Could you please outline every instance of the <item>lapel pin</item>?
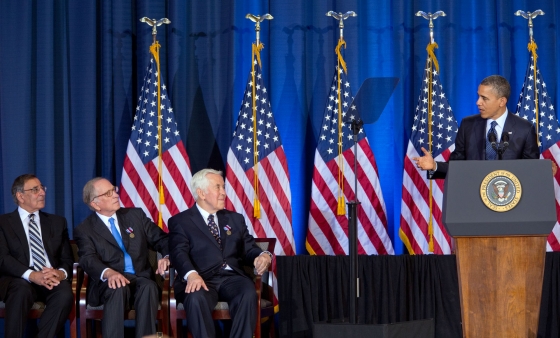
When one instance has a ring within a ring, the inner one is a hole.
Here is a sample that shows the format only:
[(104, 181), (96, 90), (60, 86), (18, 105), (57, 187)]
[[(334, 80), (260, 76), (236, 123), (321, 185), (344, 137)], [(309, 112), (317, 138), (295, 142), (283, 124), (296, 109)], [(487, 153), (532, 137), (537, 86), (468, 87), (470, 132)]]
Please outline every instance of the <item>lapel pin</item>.
[(231, 235), (231, 227), (228, 225), (227, 225), (222, 229), (226, 230), (226, 233), (228, 236)]
[(129, 227), (127, 229), (126, 227), (126, 232), (128, 233), (130, 238), (134, 238), (135, 236), (133, 232), (134, 232), (133, 228)]

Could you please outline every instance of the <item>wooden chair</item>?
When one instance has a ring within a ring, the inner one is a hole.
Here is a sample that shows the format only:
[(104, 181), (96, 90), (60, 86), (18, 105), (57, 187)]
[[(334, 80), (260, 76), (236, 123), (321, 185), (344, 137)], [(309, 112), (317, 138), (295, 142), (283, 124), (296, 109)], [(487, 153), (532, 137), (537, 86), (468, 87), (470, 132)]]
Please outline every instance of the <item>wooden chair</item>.
[[(274, 309), (273, 298), (274, 300), (273, 285), (272, 264), (263, 276), (255, 276), (255, 286), (257, 294), (257, 322), (254, 337), (261, 338), (261, 324), (262, 318), (267, 318), (271, 321), (269, 337), (274, 337), (274, 327), (273, 323)], [(173, 288), (171, 288), (169, 297), (170, 305), (169, 304), (171, 334), (174, 338), (183, 336), (182, 331), (182, 320), (186, 319), (186, 313), (182, 303), (176, 301)], [(227, 302), (218, 302), (212, 313), (213, 320), (231, 320)], [(276, 242), (276, 238), (256, 238), (254, 242), (264, 251), (269, 251), (274, 255), (274, 247)], [(175, 271), (171, 266), (170, 271), (170, 284), (173, 285), (173, 280), (175, 277)], [(267, 283), (262, 283), (263, 278)], [(251, 274), (253, 269), (251, 267)]]
[[(103, 305), (95, 307), (87, 304), (87, 288), (89, 281), (88, 275), (82, 269), (83, 279), (79, 292), (79, 300), (80, 334), (80, 338), (87, 338), (88, 334), (91, 330), (90, 324), (92, 320), (100, 321), (103, 317)], [(169, 291), (170, 287), (169, 280), (169, 271), (166, 271), (164, 278), (156, 274), (156, 282), (162, 291), (161, 301), (158, 307), (157, 317), (159, 329), (164, 335), (168, 335), (169, 329), (169, 312), (168, 308), (169, 300)], [(155, 273), (157, 269), (157, 263), (161, 256), (160, 254), (150, 249), (149, 257), (150, 263)], [(124, 320), (135, 320), (136, 314), (134, 309), (126, 310)], [(97, 330), (98, 336), (102, 334)]]
[[(76, 317), (77, 301), (78, 279), (78, 270), (79, 264), (77, 263), (78, 259), (77, 252), (77, 246), (74, 240), (70, 240), (70, 244), (71, 244), (74, 255), (73, 271), (72, 272), (73, 277), (71, 286), (74, 298), (74, 303), (68, 318), (70, 322), (70, 338), (77, 338), (77, 321)], [(32, 307), (28, 315), (28, 319), (39, 319), (41, 316), (45, 308), (45, 302), (35, 302)], [(5, 318), (5, 313), (6, 311), (4, 302), (0, 300), (0, 318)]]

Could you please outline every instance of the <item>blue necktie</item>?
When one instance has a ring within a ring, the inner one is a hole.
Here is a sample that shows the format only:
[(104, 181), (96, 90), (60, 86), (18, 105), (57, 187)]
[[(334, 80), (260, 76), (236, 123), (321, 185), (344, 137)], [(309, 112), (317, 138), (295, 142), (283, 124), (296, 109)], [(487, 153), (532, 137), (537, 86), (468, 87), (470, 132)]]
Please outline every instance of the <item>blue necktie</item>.
[(496, 150), (492, 147), (491, 142), (489, 142), (488, 137), (493, 132), (495, 136), (496, 134), (495, 125), (496, 127), (497, 123), (496, 121), (491, 121), (491, 126), (487, 134), (486, 143), (486, 160), (495, 160), (497, 155), (497, 154)]
[(115, 225), (114, 218), (110, 217), (112, 218), (109, 218), (109, 222), (111, 226), (111, 231), (113, 236), (124, 254), (125, 264), (125, 268), (124, 272), (132, 274), (135, 274), (135, 272), (130, 255), (127, 252), (125, 248), (123, 243), (122, 238), (117, 230)]

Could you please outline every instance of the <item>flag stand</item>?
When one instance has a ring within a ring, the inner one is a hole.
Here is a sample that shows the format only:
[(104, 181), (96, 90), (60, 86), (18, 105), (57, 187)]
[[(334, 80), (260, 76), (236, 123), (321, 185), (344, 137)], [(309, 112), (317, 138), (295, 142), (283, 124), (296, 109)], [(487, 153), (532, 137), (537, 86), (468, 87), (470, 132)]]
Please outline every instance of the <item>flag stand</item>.
[(360, 203), (357, 194), (358, 189), (357, 178), (358, 174), (357, 163), (357, 152), (358, 135), (363, 125), (363, 121), (358, 118), (351, 121), (351, 129), (353, 134), (354, 148), (354, 179), (355, 177), (354, 184), (355, 200), (347, 202), (348, 208), (348, 236), (349, 244), (350, 266), (349, 311), (349, 320), (351, 324), (357, 324), (358, 320), (357, 309), (357, 300), (359, 297), (359, 286), (358, 263), (357, 240), (357, 208)]

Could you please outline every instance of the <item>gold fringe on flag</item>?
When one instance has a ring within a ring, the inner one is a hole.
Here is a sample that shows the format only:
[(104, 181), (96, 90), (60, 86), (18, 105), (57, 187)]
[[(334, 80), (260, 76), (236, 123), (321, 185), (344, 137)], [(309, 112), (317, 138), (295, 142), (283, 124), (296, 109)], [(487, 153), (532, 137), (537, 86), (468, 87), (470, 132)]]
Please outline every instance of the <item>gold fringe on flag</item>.
[(341, 67), (346, 74), (347, 72), (346, 64), (341, 53), (341, 47), (346, 47), (346, 43), (342, 37), (341, 37), (335, 50), (337, 57), (337, 65), (338, 63), (337, 73), (338, 113), (338, 183), (339, 187), (337, 203), (337, 215), (345, 215), (346, 213), (344, 193), (344, 161), (342, 153), (343, 146), (342, 133), (342, 111), (341, 88)]
[(534, 59), (533, 77), (535, 90), (533, 91), (534, 95), (535, 107), (535, 119), (536, 117), (535, 126), (538, 146), (540, 147), (541, 145), (539, 137), (539, 104), (538, 99), (537, 82), (537, 57), (538, 57), (536, 52), (537, 48), (537, 44), (532, 39), (528, 45), (528, 50), (531, 52)]
[(252, 100), (253, 122), (253, 135), (254, 157), (254, 194), (255, 192), (254, 201), (254, 218), (261, 218), (260, 211), (260, 204), (258, 190), (258, 160), (257, 137), (257, 124), (256, 101), (256, 82), (254, 62), (256, 56), (259, 66), (261, 65), (260, 52), (264, 46), (262, 43), (252, 43), (252, 59), (251, 63), (252, 67)]
[(161, 139), (162, 141), (161, 132), (162, 127), (161, 125), (162, 121), (161, 108), (161, 88), (160, 73), (159, 51), (160, 45), (156, 40), (150, 47), (150, 51), (153, 56), (156, 63), (157, 69), (157, 84), (158, 94), (157, 92), (158, 103), (157, 107), (158, 111), (158, 188), (159, 194), (158, 217), (158, 226), (163, 229), (162, 212), (162, 207), (165, 203), (164, 191), (163, 187), (162, 176), (162, 150)]
[[(432, 69), (433, 66), (438, 73), (439, 71), (439, 64), (435, 55), (434, 50), (438, 47), (437, 43), (433, 42), (434, 43), (429, 43), (426, 49), (429, 57), (427, 61), (427, 65), (426, 69), (429, 69), (428, 94), (428, 140), (428, 152), (432, 153), (432, 88), (433, 81), (432, 76), (433, 74)], [(434, 252), (433, 229), (433, 199), (432, 180), (429, 180), (429, 214), (428, 229), (429, 241), (428, 248), (429, 252)]]

